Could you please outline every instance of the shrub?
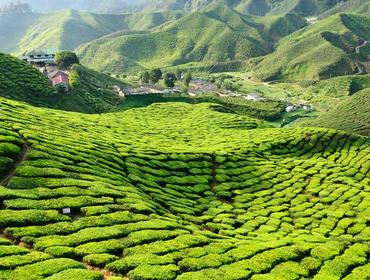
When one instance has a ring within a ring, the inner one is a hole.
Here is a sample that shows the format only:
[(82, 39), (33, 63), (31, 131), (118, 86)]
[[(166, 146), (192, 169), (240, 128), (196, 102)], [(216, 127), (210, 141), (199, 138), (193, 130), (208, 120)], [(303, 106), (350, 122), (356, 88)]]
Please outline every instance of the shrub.
[(102, 280), (103, 278), (102, 274), (98, 272), (89, 271), (85, 269), (69, 269), (55, 274), (47, 278), (44, 279), (49, 280), (97, 280)]
[(42, 279), (62, 271), (69, 269), (78, 268), (83, 269), (84, 265), (76, 261), (70, 259), (66, 259), (60, 258), (62, 259), (54, 259), (43, 261), (37, 263), (16, 268), (12, 276), (14, 280), (37, 280)]
[(45, 250), (45, 253), (52, 255), (53, 257), (60, 258), (76, 258), (76, 256), (75, 249), (70, 247), (58, 246), (53, 246), (55, 247), (50, 247)]
[(83, 261), (91, 265), (99, 267), (103, 267), (107, 264), (112, 262), (118, 259), (118, 257), (114, 255), (106, 254), (91, 254), (93, 255), (88, 255), (83, 258)]
[(120, 273), (125, 274), (139, 266), (148, 265), (165, 265), (172, 264), (174, 263), (174, 259), (168, 256), (160, 256), (153, 254), (134, 254), (136, 255), (131, 255), (124, 258), (111, 263), (106, 266), (107, 269)]
[(176, 278), (178, 271), (178, 270), (177, 266), (173, 265), (162, 266), (150, 265), (142, 265), (144, 266), (140, 266), (133, 270), (128, 273), (128, 277), (133, 280), (172, 280)]

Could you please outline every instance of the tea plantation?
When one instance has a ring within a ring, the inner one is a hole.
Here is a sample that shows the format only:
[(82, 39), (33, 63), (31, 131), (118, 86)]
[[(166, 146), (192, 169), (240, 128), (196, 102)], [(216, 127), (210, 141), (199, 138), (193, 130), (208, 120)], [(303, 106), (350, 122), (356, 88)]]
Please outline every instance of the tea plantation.
[(0, 98), (0, 227), (2, 235), (0, 239), (0, 279), (23, 280), (82, 280), (118, 279), (145, 280), (193, 280), (216, 279), (235, 280), (248, 279), (259, 280), (278, 279), (352, 280), (370, 279), (370, 140), (366, 137), (324, 128), (273, 128), (264, 122), (243, 116), (218, 112), (212, 104), (205, 103), (194, 105), (179, 103), (154, 104), (149, 107), (108, 114), (88, 115), (34, 107), (18, 102)]

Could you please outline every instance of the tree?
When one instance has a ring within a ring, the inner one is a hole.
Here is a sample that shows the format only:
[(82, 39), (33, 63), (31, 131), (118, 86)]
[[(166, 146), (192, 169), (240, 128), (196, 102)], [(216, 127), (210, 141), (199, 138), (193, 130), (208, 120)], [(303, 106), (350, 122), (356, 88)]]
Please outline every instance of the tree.
[(79, 60), (76, 54), (70, 51), (62, 51), (55, 54), (55, 62), (59, 67), (64, 68), (68, 68), (72, 66), (74, 64), (79, 64)]
[(182, 78), (182, 73), (180, 69), (178, 68), (177, 67), (176, 71), (175, 75), (176, 73), (176, 78), (177, 80), (181, 80)]
[(60, 84), (55, 87), (57, 92), (57, 93), (62, 94), (67, 93), (67, 89), (65, 85), (64, 84)]
[(145, 72), (141, 72), (140, 75), (140, 81), (144, 84), (145, 84), (149, 83), (150, 79), (150, 75), (148, 71), (143, 71)]
[(159, 68), (155, 68), (157, 69), (153, 69), (150, 73), (150, 79), (151, 83), (155, 84), (159, 82), (158, 81), (162, 78), (163, 73), (162, 72)]
[(186, 74), (184, 78), (184, 83), (185, 87), (186, 87), (188, 88), (192, 79), (192, 76), (190, 72), (186, 73)]
[(172, 88), (175, 86), (176, 79), (176, 75), (173, 73), (166, 73), (164, 77), (164, 82), (167, 87)]

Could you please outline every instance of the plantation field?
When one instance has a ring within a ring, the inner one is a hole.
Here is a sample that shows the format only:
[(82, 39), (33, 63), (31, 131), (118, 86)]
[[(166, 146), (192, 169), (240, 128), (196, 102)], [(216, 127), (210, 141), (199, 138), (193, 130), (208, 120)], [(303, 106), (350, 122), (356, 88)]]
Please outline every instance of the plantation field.
[[(253, 279), (368, 279), (370, 248), (369, 206), (370, 168), (370, 140), (366, 137), (324, 128), (273, 128), (265, 122), (238, 115), (221, 113), (213, 109), (218, 105), (204, 103), (195, 105), (180, 103), (156, 104), (143, 108), (108, 114), (88, 115), (33, 107), (23, 103), (0, 98), (0, 227), (2, 234), (0, 241), (0, 279), (20, 280), (25, 279), (71, 280), (126, 279), (138, 280)], [(71, 214), (62, 214), (67, 207)]]

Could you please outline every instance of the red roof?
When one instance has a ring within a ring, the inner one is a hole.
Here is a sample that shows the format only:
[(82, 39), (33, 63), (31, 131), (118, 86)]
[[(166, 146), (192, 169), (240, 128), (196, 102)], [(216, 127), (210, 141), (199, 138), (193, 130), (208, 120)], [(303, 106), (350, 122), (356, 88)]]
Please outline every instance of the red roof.
[(67, 74), (63, 72), (58, 72), (52, 79), (52, 85), (55, 86), (61, 84), (63, 84), (67, 86), (69, 85), (69, 81), (68, 74)]

